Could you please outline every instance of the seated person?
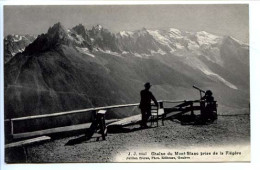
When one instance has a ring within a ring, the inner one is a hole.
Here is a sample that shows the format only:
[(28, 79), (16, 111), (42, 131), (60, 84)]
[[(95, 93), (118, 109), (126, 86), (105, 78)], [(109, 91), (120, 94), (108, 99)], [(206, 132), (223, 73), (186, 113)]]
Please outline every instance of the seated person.
[(216, 102), (214, 101), (213, 92), (212, 94), (211, 90), (207, 90), (205, 94), (206, 95), (202, 97), (201, 100), (204, 100), (206, 105), (202, 112), (201, 117), (203, 123), (205, 123), (210, 119), (211, 121), (215, 121), (213, 120), (217, 119), (216, 106)]

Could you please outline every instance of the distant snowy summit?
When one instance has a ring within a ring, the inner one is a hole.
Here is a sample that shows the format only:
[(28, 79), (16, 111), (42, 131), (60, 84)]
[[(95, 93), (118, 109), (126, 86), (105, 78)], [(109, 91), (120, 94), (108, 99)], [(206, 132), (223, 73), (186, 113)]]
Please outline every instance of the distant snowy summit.
[[(83, 48), (87, 48), (91, 51), (94, 49), (98, 50), (116, 52), (120, 54), (124, 54), (129, 53), (136, 54), (136, 56), (146, 56), (153, 55), (156, 53), (164, 55), (169, 54), (173, 54), (179, 56), (183, 56), (189, 54), (204, 55), (210, 60), (221, 64), (221, 61), (219, 51), (219, 47), (225, 39), (230, 38), (236, 43), (241, 45), (241, 47), (248, 48), (248, 45), (240, 41), (228, 36), (217, 36), (204, 31), (196, 32), (195, 33), (179, 30), (174, 28), (170, 28), (166, 30), (149, 30), (145, 28), (134, 31), (124, 31), (114, 34), (100, 25), (93, 26), (92, 29), (88, 30), (81, 24), (67, 30), (63, 27), (61, 23), (57, 23), (50, 28), (45, 36), (48, 36), (48, 40), (55, 39), (53, 42), (63, 39), (63, 43), (70, 43)], [(7, 56), (6, 62), (7, 61), (18, 52), (23, 52), (28, 45), (34, 41), (37, 37), (28, 35), (24, 36), (18, 35), (9, 35), (4, 39), (5, 43), (5, 56)]]

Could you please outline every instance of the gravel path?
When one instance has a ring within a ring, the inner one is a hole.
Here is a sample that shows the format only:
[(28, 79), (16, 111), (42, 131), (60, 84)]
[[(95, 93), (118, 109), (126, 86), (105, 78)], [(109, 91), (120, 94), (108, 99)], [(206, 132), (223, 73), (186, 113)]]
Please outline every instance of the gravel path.
[[(110, 131), (105, 141), (95, 141), (94, 138), (88, 141), (81, 141), (80, 143), (72, 145), (66, 145), (70, 141), (79, 140), (82, 135), (57, 139), (48, 142), (41, 145), (28, 147), (28, 155), (27, 162), (37, 163), (39, 162), (43, 163), (52, 162), (58, 163), (65, 162), (112, 162), (117, 161), (116, 157), (121, 154), (133, 150), (137, 148), (141, 150), (147, 148), (179, 148), (177, 149), (200, 147), (212, 147), (229, 145), (250, 144), (250, 117), (247, 115), (241, 115), (239, 116), (219, 116), (219, 119), (215, 123), (208, 125), (182, 125), (178, 122), (169, 120), (165, 121), (165, 126), (162, 126), (145, 129), (140, 129), (137, 125), (129, 127), (120, 132)], [(10, 159), (7, 155), (6, 160)]]

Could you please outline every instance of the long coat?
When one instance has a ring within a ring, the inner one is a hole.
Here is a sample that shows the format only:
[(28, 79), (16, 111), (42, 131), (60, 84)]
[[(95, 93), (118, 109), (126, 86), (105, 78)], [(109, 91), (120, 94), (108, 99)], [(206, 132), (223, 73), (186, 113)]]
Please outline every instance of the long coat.
[(151, 110), (151, 101), (153, 100), (156, 105), (158, 106), (157, 100), (155, 98), (152, 93), (153, 92), (151, 92), (148, 90), (145, 89), (140, 92), (141, 99), (139, 107), (141, 109), (147, 110)]

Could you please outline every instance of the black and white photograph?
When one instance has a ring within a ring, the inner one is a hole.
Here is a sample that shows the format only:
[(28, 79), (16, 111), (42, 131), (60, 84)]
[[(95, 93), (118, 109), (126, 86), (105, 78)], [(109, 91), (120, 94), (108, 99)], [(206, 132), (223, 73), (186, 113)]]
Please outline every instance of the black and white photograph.
[(251, 162), (250, 139), (250, 83), (249, 4), (132, 4), (100, 5), (3, 5), (3, 31), (4, 109), (4, 160), (6, 164), (53, 163), (73, 163), (158, 162)]

